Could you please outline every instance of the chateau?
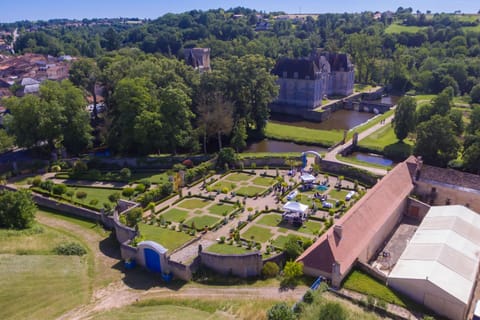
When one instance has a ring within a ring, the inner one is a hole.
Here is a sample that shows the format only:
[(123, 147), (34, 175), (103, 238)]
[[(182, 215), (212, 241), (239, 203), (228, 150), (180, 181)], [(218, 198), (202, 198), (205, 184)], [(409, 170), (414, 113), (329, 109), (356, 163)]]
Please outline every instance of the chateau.
[(322, 105), (322, 97), (336, 95), (347, 96), (353, 93), (354, 83), (354, 67), (346, 53), (333, 53), (316, 50), (310, 57), (294, 59), (290, 58), (282, 58), (277, 61), (272, 73), (278, 76), (277, 83), (280, 87), (279, 95), (274, 103), (284, 105), (294, 106), (298, 108), (310, 110)]
[(210, 48), (193, 48), (189, 49), (185, 49), (184, 51), (186, 64), (192, 66), (196, 70), (197, 70), (201, 73), (205, 72), (209, 72), (211, 70), (210, 63)]

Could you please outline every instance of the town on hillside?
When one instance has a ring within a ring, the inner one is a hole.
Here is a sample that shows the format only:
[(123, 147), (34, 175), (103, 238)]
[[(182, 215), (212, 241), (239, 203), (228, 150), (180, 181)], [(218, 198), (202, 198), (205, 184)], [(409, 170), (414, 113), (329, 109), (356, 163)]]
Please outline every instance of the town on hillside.
[(406, 8), (356, 13), (289, 14), (237, 7), (164, 14), (157, 18), (95, 18), (0, 22), (0, 249), (0, 319), (266, 319), (270, 320), (427, 319), (476, 320), (480, 318), (480, 14)]

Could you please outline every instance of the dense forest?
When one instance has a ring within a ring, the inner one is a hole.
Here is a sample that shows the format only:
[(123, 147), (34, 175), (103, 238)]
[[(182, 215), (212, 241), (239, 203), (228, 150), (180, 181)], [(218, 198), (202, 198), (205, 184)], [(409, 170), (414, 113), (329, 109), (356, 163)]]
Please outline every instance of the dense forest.
[[(421, 134), (441, 127), (441, 141), (447, 143), (447, 151), (431, 150), (433, 156), (425, 155), (427, 162), (444, 166), (450, 162), (474, 172), (480, 170), (480, 41), (479, 16), (467, 15), (414, 13), (411, 8), (400, 8), (395, 12), (376, 16), (371, 12), (352, 14), (322, 14), (301, 18), (279, 19), (280, 13), (263, 13), (243, 8), (226, 10), (192, 11), (180, 14), (167, 14), (157, 19), (131, 24), (119, 19), (104, 23), (99, 20), (82, 20), (72, 25), (71, 21), (57, 20), (36, 23), (22, 22), (0, 26), (5, 29), (19, 28), (20, 35), (14, 47), (18, 53), (33, 52), (57, 56), (64, 54), (83, 57), (72, 64), (70, 81), (86, 94), (95, 94), (95, 86), (102, 86), (108, 112), (101, 117), (95, 116), (92, 122), (94, 139), (87, 140), (81, 146), (104, 145), (121, 154), (196, 152), (218, 149), (227, 144), (240, 151), (245, 147), (247, 139), (262, 138), (269, 115), (269, 105), (278, 93), (275, 78), (270, 72), (279, 56), (306, 57), (316, 48), (349, 53), (356, 67), (356, 83), (385, 86), (388, 91), (403, 94), (432, 94), (438, 96), (424, 106), (414, 108), (414, 115), (405, 116), (416, 124), (402, 129), (399, 139), (404, 139), (405, 132), (419, 135), (416, 151), (422, 153), (428, 145), (421, 147), (421, 142), (432, 138)], [(212, 72), (201, 75), (183, 62), (185, 48), (206, 47), (211, 48)], [(16, 137), (17, 144), (30, 147), (39, 141), (66, 142), (65, 126), (53, 133), (30, 132), (31, 137)], [(6, 103), (13, 107), (12, 117), (16, 118), (21, 104), (33, 104), (30, 98), (13, 98)], [(471, 107), (465, 120), (454, 106), (453, 100), (459, 97)], [(51, 85), (47, 85), (36, 98), (47, 105), (51, 99)], [(63, 95), (73, 94), (69, 84), (62, 83), (59, 87)], [(64, 143), (68, 151), (75, 153), (80, 151)], [(15, 132), (15, 121), (9, 121), (10, 131)], [(78, 130), (86, 126), (79, 120)], [(47, 117), (53, 113), (38, 112)], [(59, 117), (66, 119), (60, 110)]]

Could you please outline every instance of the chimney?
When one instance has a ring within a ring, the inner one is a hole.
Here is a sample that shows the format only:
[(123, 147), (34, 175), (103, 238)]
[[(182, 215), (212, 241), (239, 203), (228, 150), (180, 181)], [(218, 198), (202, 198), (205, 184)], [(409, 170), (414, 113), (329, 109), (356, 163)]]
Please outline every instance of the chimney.
[(343, 228), (341, 225), (335, 225), (334, 228), (334, 232), (340, 239), (342, 238)]
[(415, 180), (419, 180), (423, 163), (422, 157), (420, 156), (419, 155), (416, 159), (416, 163), (415, 176)]

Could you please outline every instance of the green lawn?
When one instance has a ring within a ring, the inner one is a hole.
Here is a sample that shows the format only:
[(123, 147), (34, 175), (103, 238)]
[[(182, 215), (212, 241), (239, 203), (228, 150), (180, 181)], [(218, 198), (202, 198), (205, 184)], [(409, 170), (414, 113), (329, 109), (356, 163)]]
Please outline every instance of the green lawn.
[(188, 215), (188, 212), (186, 211), (174, 208), (173, 208), (169, 210), (168, 210), (164, 213), (162, 213), (161, 217), (162, 217), (167, 221), (180, 222), (185, 219)]
[(227, 181), (219, 181), (210, 187), (213, 189), (213, 190), (221, 192), (224, 188), (228, 189), (229, 192), (234, 190), (237, 185), (236, 183)]
[(392, 303), (407, 308), (408, 300), (393, 291), (385, 285), (381, 283), (364, 273), (357, 270), (353, 270), (343, 283), (343, 287), (347, 289), (355, 291), (378, 298), (390, 303)]
[(400, 147), (407, 148), (414, 145), (414, 141), (408, 138), (403, 141), (403, 144), (399, 142), (396, 136), (392, 126), (390, 124), (386, 124), (385, 126), (363, 139), (359, 142), (359, 146), (365, 148), (378, 151), (383, 152), (385, 148), (390, 147)]
[(232, 205), (224, 203), (219, 203), (213, 205), (208, 208), (208, 211), (213, 214), (222, 216), (227, 215), (234, 211), (235, 209), (236, 208)]
[(195, 225), (195, 229), (198, 231), (204, 230), (204, 226), (210, 227), (220, 221), (220, 219), (221, 218), (208, 215), (204, 215), (200, 216), (194, 217), (185, 222), (184, 224), (190, 227), (193, 222)]
[(415, 33), (421, 30), (423, 30), (427, 28), (428, 27), (410, 26), (406, 26), (393, 23), (385, 29), (385, 33), (390, 34), (403, 33), (401, 32), (410, 33)]
[(354, 92), (366, 92), (374, 88), (375, 87), (367, 84), (354, 83)]
[(143, 223), (138, 224), (140, 232), (144, 237), (147, 240), (155, 241), (171, 251), (181, 246), (185, 243), (192, 239), (193, 237), (183, 232), (179, 232), (156, 226), (152, 225), (148, 225)]
[(226, 180), (235, 182), (246, 181), (250, 180), (251, 178), (255, 176), (255, 175), (252, 174), (252, 175), (244, 173), (234, 173), (227, 175), (225, 178)]
[(246, 186), (248, 187), (243, 187), (239, 188), (236, 192), (236, 194), (240, 196), (244, 196), (253, 197), (265, 191), (267, 189), (265, 188), (258, 187), (252, 186)]
[(348, 134), (347, 135), (347, 140), (352, 138), (355, 132), (360, 133), (370, 128), (379, 123), (380, 123), (380, 121), (385, 119), (394, 114), (394, 110), (389, 110), (383, 114), (375, 116), (376, 117), (372, 118), (367, 122), (366, 123), (355, 128), (355, 130), (349, 130)]
[(87, 219), (79, 218), (81, 217), (73, 217), (65, 214), (61, 212), (55, 211), (51, 209), (40, 209), (37, 211), (37, 215), (41, 215), (57, 219), (66, 221), (73, 224), (77, 225), (83, 228), (96, 231), (99, 235), (107, 237), (110, 231), (106, 231), (100, 224)]
[(191, 199), (186, 199), (177, 204), (176, 206), (187, 209), (194, 209), (203, 208), (212, 202), (209, 200), (197, 198), (189, 198)]
[(119, 309), (115, 309), (101, 313), (93, 317), (94, 320), (109, 320), (113, 319), (122, 320), (132, 320), (136, 319), (151, 320), (161, 319), (180, 320), (188, 319), (191, 320), (201, 320), (205, 319), (214, 320), (222, 320), (230, 319), (230, 317), (212, 312), (203, 311), (199, 309), (183, 306), (169, 305), (147, 306), (140, 306), (133, 305), (125, 307)]
[(308, 143), (319, 144), (323, 146), (329, 147), (337, 143), (343, 139), (343, 130), (319, 130), (281, 124), (269, 122), (266, 127), (265, 135), (267, 138), (280, 140), (291, 141), (299, 143)]
[[(272, 242), (273, 246), (283, 249), (285, 244), (286, 243), (288, 239), (288, 235), (280, 235)], [(299, 237), (304, 241), (308, 239), (304, 237)]]
[[(98, 209), (103, 209), (103, 203), (107, 203), (112, 204), (108, 198), (111, 194), (119, 192), (121, 195), (121, 190), (116, 189), (104, 188), (77, 187), (69, 187), (67, 188), (69, 191), (73, 191), (74, 194), (72, 198), (71, 198), (65, 194), (62, 197), (68, 201), (73, 201), (81, 204), (85, 204), (90, 205)], [(79, 191), (83, 191), (87, 194), (86, 198), (82, 199), (78, 199), (75, 194)], [(93, 204), (92, 200), (99, 201), (95, 204)], [(122, 199), (126, 197), (121, 196)]]
[(264, 177), (258, 177), (253, 180), (253, 184), (261, 186), (270, 187), (276, 181), (272, 178)]
[(331, 189), (328, 194), (329, 198), (333, 198), (337, 200), (345, 200), (345, 198), (349, 191), (345, 190), (336, 191), (338, 190), (335, 189)]
[(242, 234), (242, 238), (246, 239), (247, 240), (252, 240), (251, 236), (255, 237), (252, 239), (256, 242), (259, 242), (264, 243), (271, 239), (272, 235), (271, 231), (269, 229), (253, 225), (247, 231)]
[(323, 230), (323, 223), (315, 221), (309, 220), (305, 222), (302, 227), (299, 228), (298, 231), (304, 233), (308, 234), (313, 235), (317, 234), (322, 228)]
[(223, 244), (216, 243), (207, 248), (206, 251), (209, 252), (221, 254), (239, 254), (250, 253), (253, 251), (247, 249), (243, 247), (239, 247), (235, 245)]
[(262, 214), (260, 219), (256, 220), (255, 222), (259, 224), (262, 224), (267, 226), (276, 227), (282, 222), (282, 216), (279, 214), (273, 213), (269, 213), (271, 214)]
[(130, 182), (139, 182), (139, 180), (147, 179), (148, 180), (152, 183), (157, 184), (161, 184), (165, 183), (169, 181), (169, 178), (167, 173), (163, 172), (164, 173), (133, 173)]

